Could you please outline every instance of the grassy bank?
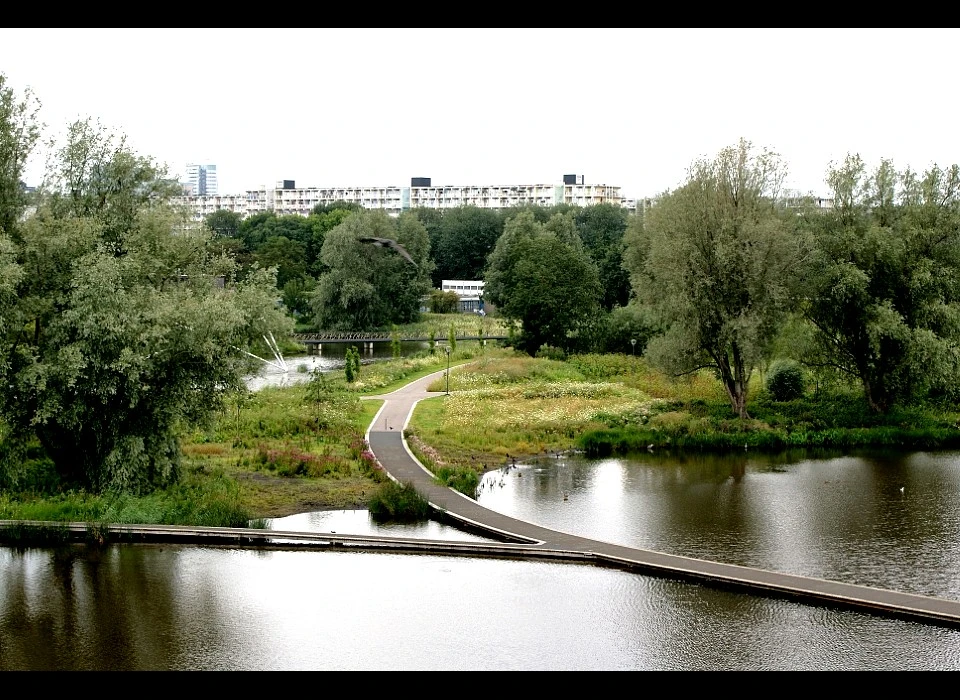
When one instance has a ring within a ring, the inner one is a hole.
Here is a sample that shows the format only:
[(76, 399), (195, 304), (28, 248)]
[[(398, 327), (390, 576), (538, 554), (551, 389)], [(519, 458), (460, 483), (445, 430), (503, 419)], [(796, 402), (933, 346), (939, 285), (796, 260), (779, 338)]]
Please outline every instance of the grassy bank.
[[(343, 372), (319, 376), (314, 382), (281, 388), (268, 388), (231, 397), (211, 425), (185, 432), (182, 439), (182, 479), (175, 486), (142, 496), (126, 494), (93, 494), (61, 487), (49, 461), (35, 454), (26, 467), (31, 473), (27, 486), (16, 491), (0, 491), (0, 519), (64, 522), (167, 524), (241, 527), (256, 519), (278, 517), (312, 510), (366, 508), (386, 479), (367, 450), (363, 435), (382, 403), (377, 400), (360, 400), (363, 395), (389, 392), (414, 379), (447, 367), (446, 354), (440, 353), (364, 365), (358, 381), (348, 385)], [(451, 359), (451, 367), (468, 361), (478, 352), (477, 343), (462, 343)]]
[[(788, 402), (774, 402), (756, 377), (748, 407), (751, 420), (734, 419), (721, 386), (709, 372), (674, 380), (648, 367), (642, 359), (623, 355), (584, 355), (561, 361), (529, 357), (491, 346), (481, 352), (476, 343), (459, 343), (450, 367), (470, 363), (449, 375), (451, 394), (419, 402), (406, 434), (409, 445), (440, 482), (472, 495), (480, 473), (529, 456), (579, 449), (596, 456), (669, 446), (687, 452), (754, 449), (891, 447), (913, 449), (960, 447), (960, 411), (933, 406), (902, 409), (883, 416), (871, 414), (856, 390), (815, 391), (811, 386), (804, 398)], [(210, 425), (184, 433), (182, 477), (177, 485), (145, 496), (90, 494), (61, 488), (43, 455), (30, 456), (28, 487), (0, 493), (0, 520), (83, 521), (93, 523), (145, 523), (243, 526), (252, 520), (322, 509), (367, 508), (386, 480), (362, 439), (381, 402), (361, 397), (387, 393), (412, 380), (447, 367), (446, 354), (438, 353), (363, 366), (359, 380), (348, 385), (342, 372), (317, 377), (313, 382), (234, 396)], [(441, 375), (429, 388), (443, 392), (447, 379)]]
[[(720, 383), (708, 371), (676, 380), (651, 369), (642, 359), (624, 355), (583, 355), (562, 362), (518, 356), (489, 358), (450, 376), (452, 395), (420, 402), (408, 429), (409, 441), (421, 458), (438, 468), (485, 470), (522, 457), (578, 449), (594, 457), (667, 447), (684, 450), (718, 452), (751, 449), (890, 447), (908, 449), (960, 448), (960, 414), (952, 407), (932, 406), (901, 409), (882, 416), (871, 413), (855, 388), (818, 391), (811, 386), (803, 399), (776, 403), (764, 390), (759, 376), (754, 378), (749, 406), (750, 419), (734, 418)], [(431, 389), (443, 389), (438, 381)]]

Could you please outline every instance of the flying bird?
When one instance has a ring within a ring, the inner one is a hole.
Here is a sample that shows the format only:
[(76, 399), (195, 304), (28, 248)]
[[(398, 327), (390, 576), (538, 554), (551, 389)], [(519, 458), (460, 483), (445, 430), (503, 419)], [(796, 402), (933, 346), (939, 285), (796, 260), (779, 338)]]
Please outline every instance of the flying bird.
[(368, 243), (379, 247), (392, 249), (417, 268), (417, 264), (403, 246), (391, 239), (372, 237), (360, 237), (358, 240), (362, 243)]

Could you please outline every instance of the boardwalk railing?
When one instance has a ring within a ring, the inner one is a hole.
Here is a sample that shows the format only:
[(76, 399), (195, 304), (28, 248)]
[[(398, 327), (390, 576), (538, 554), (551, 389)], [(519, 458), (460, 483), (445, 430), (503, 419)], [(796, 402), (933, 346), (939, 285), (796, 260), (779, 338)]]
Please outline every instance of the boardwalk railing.
[[(305, 344), (364, 342), (389, 342), (394, 339), (388, 334), (378, 333), (344, 332), (321, 332), (317, 333), (307, 333), (295, 334), (291, 336), (294, 341)], [(478, 335), (456, 334), (456, 340), (502, 340), (509, 337), (505, 335)], [(406, 336), (400, 338), (400, 342), (428, 342), (430, 337), (422, 336)], [(435, 342), (440, 343), (447, 342), (448, 337), (434, 337)]]

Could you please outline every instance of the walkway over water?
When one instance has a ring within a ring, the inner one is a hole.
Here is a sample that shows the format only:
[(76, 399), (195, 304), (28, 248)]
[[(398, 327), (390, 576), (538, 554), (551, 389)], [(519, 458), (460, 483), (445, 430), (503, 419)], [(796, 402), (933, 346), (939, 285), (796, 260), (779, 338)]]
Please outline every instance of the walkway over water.
[(371, 450), (391, 477), (400, 482), (411, 483), (428, 499), (432, 507), (442, 518), (457, 521), (470, 528), (514, 545), (481, 545), (495, 548), (503, 556), (507, 548), (516, 556), (535, 558), (539, 556), (609, 565), (653, 575), (687, 580), (744, 591), (949, 626), (960, 627), (960, 601), (949, 600), (679, 556), (603, 542), (549, 529), (490, 510), (451, 488), (438, 485), (431, 474), (413, 457), (402, 435), (416, 402), (431, 396), (442, 396), (442, 392), (427, 392), (426, 387), (441, 375), (442, 371), (413, 382), (392, 393), (374, 397), (386, 401), (368, 429), (367, 437)]
[[(359, 332), (321, 332), (294, 334), (290, 337), (295, 341), (307, 345), (334, 344), (385, 342), (390, 342), (394, 339), (386, 332), (373, 332), (369, 333)], [(505, 340), (508, 336), (495, 334), (482, 336), (457, 333), (456, 340)], [(429, 337), (411, 336), (405, 336), (398, 339), (402, 342), (429, 342)], [(447, 336), (438, 336), (433, 339), (439, 344), (448, 342)]]

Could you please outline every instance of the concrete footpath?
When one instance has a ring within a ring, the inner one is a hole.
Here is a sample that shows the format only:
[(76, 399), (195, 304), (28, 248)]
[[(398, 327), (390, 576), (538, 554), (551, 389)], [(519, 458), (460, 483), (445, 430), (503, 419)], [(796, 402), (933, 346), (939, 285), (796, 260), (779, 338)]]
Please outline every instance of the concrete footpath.
[(451, 553), (463, 554), (475, 550), (478, 556), (505, 556), (535, 559), (547, 558), (616, 567), (645, 574), (680, 579), (757, 594), (772, 596), (960, 628), (960, 602), (684, 557), (597, 541), (550, 529), (487, 509), (453, 489), (437, 484), (430, 473), (413, 457), (402, 434), (417, 402), (433, 396), (443, 396), (444, 392), (428, 392), (425, 387), (444, 375), (444, 370), (413, 382), (392, 393), (365, 398), (381, 399), (385, 402), (368, 429), (367, 440), (373, 453), (390, 476), (400, 482), (413, 484), (428, 500), (440, 520), (459, 523), (466, 528), (504, 543), (474, 547), (452, 546)]

